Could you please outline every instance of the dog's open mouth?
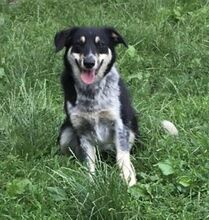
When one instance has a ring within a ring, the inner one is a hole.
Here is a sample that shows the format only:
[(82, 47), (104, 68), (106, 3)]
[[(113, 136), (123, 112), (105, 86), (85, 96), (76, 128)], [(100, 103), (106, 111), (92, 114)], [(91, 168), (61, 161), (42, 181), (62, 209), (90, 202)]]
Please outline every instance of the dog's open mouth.
[(80, 76), (82, 81), (86, 84), (89, 85), (93, 83), (94, 83), (96, 76), (96, 71), (94, 70), (84, 70), (82, 71)]
[(94, 83), (96, 79), (96, 75), (98, 72), (103, 63), (103, 59), (99, 66), (95, 71), (95, 69), (85, 70), (81, 70), (81, 74), (80, 77), (83, 82), (84, 83), (88, 85), (92, 84)]

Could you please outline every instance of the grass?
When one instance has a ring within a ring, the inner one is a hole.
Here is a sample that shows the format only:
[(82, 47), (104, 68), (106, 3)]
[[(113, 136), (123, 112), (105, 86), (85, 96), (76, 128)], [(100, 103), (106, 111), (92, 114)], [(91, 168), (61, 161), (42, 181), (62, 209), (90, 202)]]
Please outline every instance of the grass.
[[(209, 2), (205, 0), (198, 1), (174, 0), (169, 1), (155, 0), (144, 1), (133, 0), (127, 1), (118, 0), (106, 1), (96, 0), (90, 1), (24, 0), (11, 1), (1, 0), (0, 9), (0, 124), (0, 219), (141, 219), (209, 219), (209, 140), (208, 136), (209, 126), (209, 83), (208, 79), (209, 65)], [(128, 189), (121, 180), (116, 166), (102, 162), (98, 163), (97, 176), (93, 182), (89, 180), (85, 167), (70, 158), (56, 155), (56, 139), (59, 127), (64, 117), (62, 108), (63, 100), (59, 80), (59, 76), (62, 69), (62, 53), (54, 54), (53, 39), (56, 31), (75, 25), (90, 25), (95, 26), (108, 25), (116, 27), (125, 37), (129, 43), (129, 49), (118, 47), (118, 65), (133, 97), (134, 105), (139, 116), (142, 138), (145, 148), (143, 150), (136, 146), (133, 160), (139, 181), (135, 187)], [(164, 119), (171, 120), (178, 126), (179, 136), (175, 138), (168, 135), (161, 129), (160, 122)]]

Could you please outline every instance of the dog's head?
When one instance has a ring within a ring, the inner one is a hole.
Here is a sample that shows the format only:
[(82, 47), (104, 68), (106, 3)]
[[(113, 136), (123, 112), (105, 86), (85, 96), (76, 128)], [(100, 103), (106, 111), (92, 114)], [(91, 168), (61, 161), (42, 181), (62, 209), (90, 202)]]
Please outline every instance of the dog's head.
[(89, 85), (100, 80), (108, 73), (112, 66), (115, 61), (115, 46), (119, 44), (127, 45), (122, 36), (113, 28), (87, 28), (76, 27), (56, 33), (55, 40), (56, 53), (66, 47), (65, 58), (65, 64), (70, 65), (76, 78), (86, 85)]

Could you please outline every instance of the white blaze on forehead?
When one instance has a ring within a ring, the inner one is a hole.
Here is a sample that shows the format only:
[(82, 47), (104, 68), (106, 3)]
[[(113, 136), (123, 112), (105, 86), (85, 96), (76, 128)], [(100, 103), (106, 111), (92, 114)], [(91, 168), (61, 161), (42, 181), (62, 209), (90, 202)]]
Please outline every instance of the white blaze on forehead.
[(96, 36), (95, 39), (95, 43), (98, 43), (100, 40), (99, 36)]
[(80, 39), (81, 42), (84, 43), (85, 43), (85, 39), (86, 41), (85, 36), (81, 36)]

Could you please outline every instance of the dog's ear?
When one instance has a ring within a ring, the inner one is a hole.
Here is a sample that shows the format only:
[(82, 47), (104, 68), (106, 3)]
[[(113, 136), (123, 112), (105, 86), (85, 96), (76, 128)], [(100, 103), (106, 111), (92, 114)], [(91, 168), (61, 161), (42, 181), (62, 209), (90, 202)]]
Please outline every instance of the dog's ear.
[(106, 28), (106, 29), (110, 37), (112, 42), (113, 42), (114, 46), (119, 45), (117, 44), (122, 44), (126, 47), (128, 47), (127, 43), (126, 42), (122, 36), (113, 28), (111, 27), (110, 27)]
[(59, 52), (61, 50), (66, 46), (69, 44), (70, 40), (72, 37), (72, 36), (78, 28), (76, 27), (70, 29), (59, 31), (61, 32), (56, 33), (54, 40), (55, 48), (56, 48), (55, 52)]

